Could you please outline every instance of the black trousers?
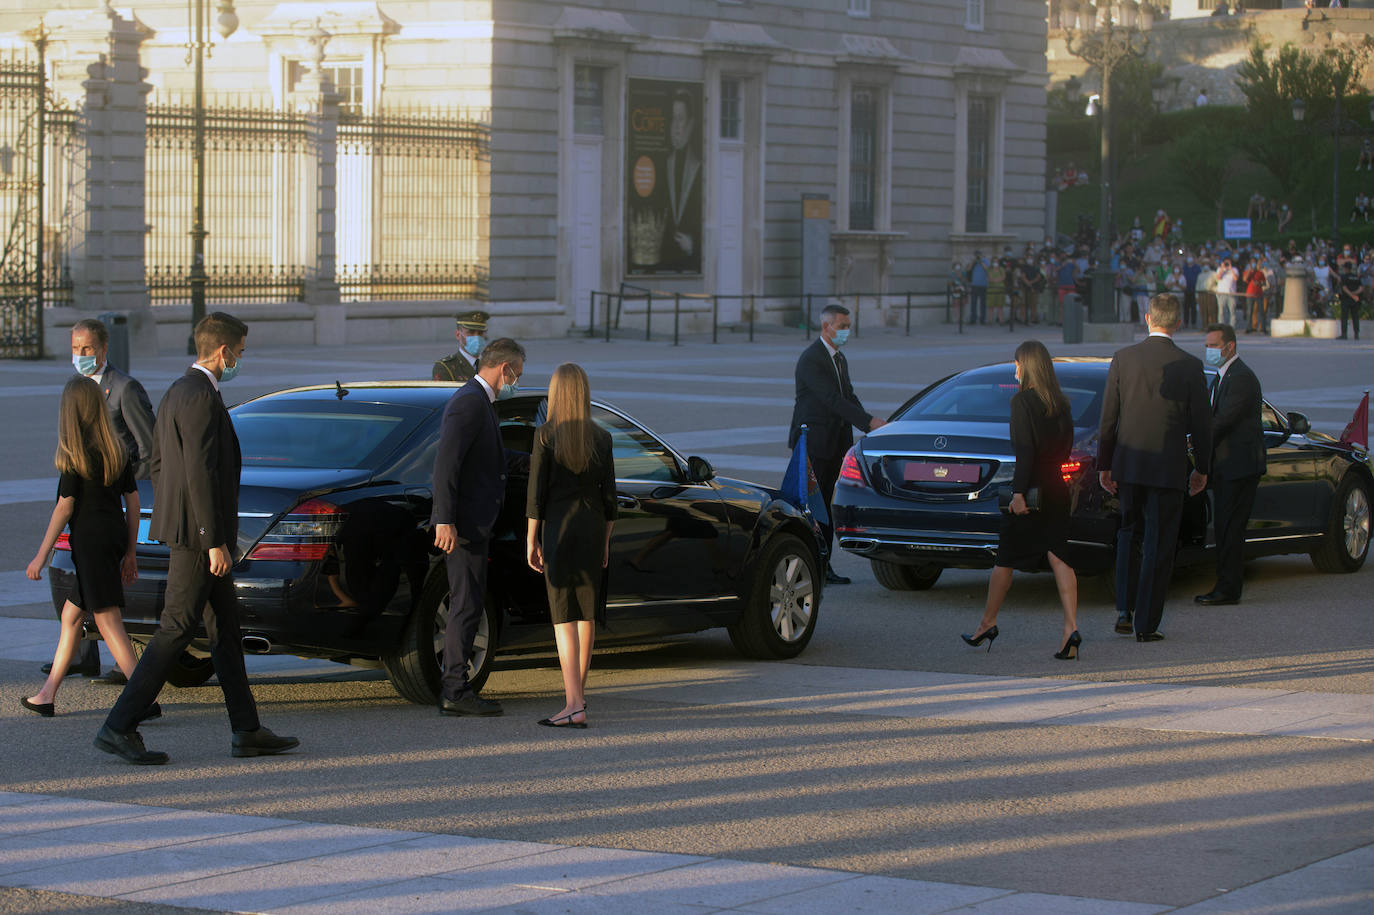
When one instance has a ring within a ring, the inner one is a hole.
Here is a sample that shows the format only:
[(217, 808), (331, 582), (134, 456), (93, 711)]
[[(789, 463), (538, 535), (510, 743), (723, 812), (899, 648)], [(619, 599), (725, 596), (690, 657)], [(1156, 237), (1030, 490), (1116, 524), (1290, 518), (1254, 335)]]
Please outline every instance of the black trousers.
[(444, 668), (441, 684), (441, 694), (443, 698), (452, 700), (469, 691), (468, 669), (473, 653), (474, 640), (484, 609), (484, 601), (489, 545), (486, 540), (479, 543), (469, 542), (458, 544), (445, 560), (450, 589), (450, 593), (444, 643)]
[(1360, 331), (1360, 310), (1363, 303), (1359, 300), (1352, 301), (1342, 294), (1340, 304), (1341, 336), (1346, 337), (1348, 322), (1353, 321), (1354, 336), (1358, 339)]
[(1242, 592), (1245, 534), (1255, 499), (1260, 475), (1255, 475), (1232, 480), (1216, 479), (1213, 483), (1213, 503), (1217, 553), (1216, 591), (1228, 597), (1239, 598)]
[(1117, 603), (1118, 614), (1133, 612), (1135, 632), (1140, 634), (1156, 632), (1162, 618), (1163, 605), (1173, 570), (1185, 492), (1181, 490), (1125, 483), (1120, 483), (1118, 491), (1122, 522), (1118, 533), (1116, 565)]
[(832, 503), (834, 491), (843, 461), (844, 455), (818, 455), (810, 452), (809, 458), (824, 500), (828, 522), (822, 526), (823, 544), (827, 561), (832, 553), (834, 530), (834, 523)]
[(220, 577), (210, 574), (208, 552), (173, 546), (170, 552), (164, 607), (157, 632), (145, 649), (129, 681), (106, 718), (106, 725), (119, 734), (135, 730), (138, 717), (157, 697), (171, 669), (193, 638), (203, 618), (215, 670), (233, 731), (253, 731), (260, 726), (255, 702), (249, 687), (242, 649), (236, 593), (231, 574)]

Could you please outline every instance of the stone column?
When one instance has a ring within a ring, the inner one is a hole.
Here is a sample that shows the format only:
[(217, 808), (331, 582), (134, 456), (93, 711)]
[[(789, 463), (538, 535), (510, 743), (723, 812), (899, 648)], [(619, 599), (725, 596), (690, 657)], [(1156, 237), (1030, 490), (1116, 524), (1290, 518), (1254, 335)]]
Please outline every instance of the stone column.
[(314, 48), (313, 62), (291, 95), (291, 107), (308, 115), (310, 122), (310, 148), (314, 158), (313, 183), (308, 176), (302, 197), (303, 213), (315, 212), (314, 231), (306, 233), (306, 261), (310, 266), (305, 285), (305, 301), (315, 312), (315, 343), (321, 345), (341, 345), (346, 343), (346, 306), (341, 303), (336, 276), (337, 141), (340, 96), (323, 69), (324, 47), (330, 37), (317, 24), (309, 39)]
[(144, 356), (157, 354), (156, 330), (149, 305), (144, 256), (146, 228), (145, 194), (146, 100), (151, 87), (140, 64), (140, 44), (153, 33), (142, 24), (106, 7), (96, 10), (48, 13), (44, 23), (50, 34), (48, 56), (55, 61), (52, 86), (55, 97), (84, 107), (78, 130), (84, 149), (84, 172), (78, 165), (73, 197), (85, 210), (73, 219), (70, 245), (74, 303), (80, 313), (118, 312), (127, 316), (132, 354)]
[(1300, 262), (1296, 262), (1284, 269), (1284, 288), (1283, 309), (1281, 315), (1271, 320), (1270, 327), (1271, 338), (1311, 336), (1312, 332), (1309, 327), (1307, 309), (1307, 266)]

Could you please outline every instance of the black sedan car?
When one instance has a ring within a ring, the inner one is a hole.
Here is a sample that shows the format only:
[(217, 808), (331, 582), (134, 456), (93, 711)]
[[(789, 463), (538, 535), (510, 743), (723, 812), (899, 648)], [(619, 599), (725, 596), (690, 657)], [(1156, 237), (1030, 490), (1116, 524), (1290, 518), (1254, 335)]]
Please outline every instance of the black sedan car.
[[(889, 424), (863, 438), (846, 456), (834, 497), (836, 535), (841, 548), (870, 560), (876, 580), (893, 591), (931, 588), (945, 567), (990, 569), (996, 556), (1000, 518), (998, 491), (1013, 479), (1014, 459), (1009, 439), (1010, 399), (1018, 391), (1013, 362), (978, 368), (947, 377), (920, 391), (893, 414)], [(1368, 453), (1312, 431), (1301, 413), (1284, 413), (1265, 401), (1262, 417), (1269, 469), (1260, 484), (1247, 531), (1247, 557), (1308, 552), (1318, 569), (1331, 572), (1354, 572), (1365, 562), (1370, 538), (1370, 496), (1374, 481)], [(1104, 572), (1114, 567), (1118, 502), (1100, 488), (1095, 458), (1103, 393), (1110, 360), (1102, 358), (1056, 358), (1055, 371), (1072, 410), (1076, 438), (1070, 459), (1061, 467), (1073, 498), (1067, 559), (1082, 572)], [(1215, 547), (1206, 492), (1187, 502), (1176, 557), (1181, 564), (1212, 558)]]
[[(442, 410), (455, 388), (449, 384), (414, 382), (308, 387), (282, 391), (246, 402), (230, 411), (243, 453), (235, 582), (239, 596), (244, 648), (248, 653), (297, 655), (385, 668), (400, 695), (416, 703), (436, 702), (448, 601), (448, 582), (430, 530), (432, 472)], [(789, 658), (801, 653), (813, 635), (821, 598), (818, 543), (811, 520), (770, 489), (716, 476), (708, 462), (698, 457), (683, 458), (647, 429), (610, 405), (593, 404), (593, 419), (612, 435), (619, 508), (609, 563), (606, 618), (597, 642), (606, 646), (725, 626), (735, 647), (750, 658)], [(544, 582), (524, 561), (526, 476), (511, 475), (490, 558), (487, 600), (471, 676), (475, 686), (485, 682), (497, 653), (550, 649), (554, 645)], [(126, 589), (125, 625), (136, 644), (155, 633), (164, 601), (168, 549), (146, 540), (152, 488), (139, 484), (144, 516), (138, 550), (139, 579)], [(508, 449), (531, 450), (543, 395), (527, 394), (497, 403), (502, 436)], [(171, 678), (174, 685), (201, 684), (213, 674), (202, 633)], [(58, 550), (49, 573), (54, 603), (59, 605), (73, 583), (70, 553)]]

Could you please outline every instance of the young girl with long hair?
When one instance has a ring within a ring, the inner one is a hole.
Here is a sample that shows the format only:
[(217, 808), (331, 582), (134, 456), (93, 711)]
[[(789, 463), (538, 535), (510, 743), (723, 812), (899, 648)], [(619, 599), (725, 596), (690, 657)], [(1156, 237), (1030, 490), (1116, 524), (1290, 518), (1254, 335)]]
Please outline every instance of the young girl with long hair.
[[(1070, 499), (1061, 467), (1069, 458), (1073, 440), (1073, 425), (1070, 405), (1059, 384), (1049, 352), (1038, 340), (1027, 340), (1014, 353), (1016, 376), (1021, 388), (1012, 398), (1010, 408), (1010, 437), (1016, 460), (1009, 513), (1003, 517), (997, 558), (990, 577), (984, 614), (974, 634), (960, 636), (971, 647), (987, 641), (989, 651), (998, 634), (997, 615), (1010, 587), (1013, 569), (1035, 571), (1047, 561), (1054, 575), (1064, 615), (1061, 650), (1053, 656), (1062, 660), (1076, 659), (1082, 641), (1076, 627), (1077, 579), (1073, 568), (1060, 558), (1066, 541)], [(1033, 488), (1039, 489), (1040, 507), (1032, 512), (1025, 496)]]
[(588, 377), (580, 366), (568, 362), (557, 367), (550, 382), (547, 421), (538, 431), (531, 457), (527, 505), (527, 560), (533, 570), (544, 573), (565, 692), (564, 709), (537, 723), (551, 727), (585, 728), (587, 723), (585, 692), (597, 620), (604, 606), (604, 570), (608, 564), (611, 533), (617, 513), (615, 472), (610, 434), (592, 421)]
[[(122, 443), (117, 438), (98, 385), (86, 376), (75, 376), (64, 387), (59, 410), (59, 434), (55, 464), (60, 473), (57, 502), (38, 552), (25, 570), (29, 579), (41, 581), (42, 571), (63, 529), (70, 527), (69, 541), (77, 580), (62, 609), (61, 632), (48, 679), (36, 695), (20, 699), (22, 707), (46, 718), (55, 715), (55, 696), (69, 666), (81, 634), (82, 614), (91, 613), (118, 666), (126, 676), (132, 675), (136, 659), (119, 612), (124, 602), (122, 586), (137, 580), (136, 549), (139, 518), (139, 501), (131, 465)], [(160, 710), (154, 702), (142, 720), (160, 716)]]

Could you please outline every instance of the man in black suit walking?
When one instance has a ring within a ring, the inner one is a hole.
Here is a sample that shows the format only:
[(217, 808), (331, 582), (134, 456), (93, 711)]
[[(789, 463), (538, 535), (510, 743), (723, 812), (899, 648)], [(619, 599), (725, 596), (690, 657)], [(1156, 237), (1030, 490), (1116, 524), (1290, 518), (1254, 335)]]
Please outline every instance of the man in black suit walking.
[(435, 546), (445, 553), (450, 592), (444, 643), (444, 663), (439, 710), (443, 716), (497, 716), (504, 713), (499, 703), (479, 696), (468, 680), (476, 633), (483, 614), (489, 543), (505, 497), (507, 469), (528, 468), (529, 455), (504, 449), (494, 402), (514, 394), (524, 366), (525, 350), (511, 338), (500, 338), (487, 345), (479, 356), (476, 376), (451, 396), (443, 414), (434, 468), (434, 497), (432, 513)]
[[(1150, 334), (1144, 341), (1118, 351), (1112, 359), (1104, 392), (1097, 461), (1102, 488), (1119, 497), (1121, 517), (1116, 562), (1118, 632), (1130, 633), (1133, 613), (1137, 641), (1148, 642), (1164, 639), (1158, 629), (1174, 562), (1185, 489), (1194, 496), (1205, 487), (1211, 456), (1211, 427), (1202, 362), (1175, 346), (1171, 336), (1180, 324), (1180, 303), (1172, 293), (1153, 296), (1147, 317)], [(1195, 466), (1190, 476), (1188, 465), (1190, 435)]]
[[(845, 455), (853, 443), (852, 425), (865, 433), (881, 427), (886, 422), (866, 412), (854, 392), (845, 356), (841, 351), (849, 337), (851, 322), (849, 309), (831, 303), (822, 310), (820, 335), (799, 357), (795, 371), (795, 402), (788, 439), (788, 449), (795, 447), (803, 424), (807, 425), (807, 453), (825, 501), (827, 515), (830, 516), (833, 493)], [(850, 579), (837, 574), (827, 561), (826, 582), (833, 584), (848, 584)], [(833, 521), (824, 527), (825, 546), (828, 557), (833, 534)]]
[[(154, 416), (150, 401), (142, 385), (135, 379), (107, 361), (109, 336), (107, 327), (99, 320), (88, 318), (75, 322), (71, 332), (72, 365), (76, 371), (96, 382), (106, 399), (108, 412), (116, 433), (127, 451), (136, 479), (149, 479), (151, 458)], [(82, 639), (67, 675), (83, 674), (95, 678), (100, 672), (99, 652), (95, 641)], [(125, 681), (124, 674), (115, 667), (102, 681), (121, 686)], [(42, 667), (44, 674), (50, 673), (51, 666), (50, 662)]]
[(1212, 389), (1212, 453), (1210, 484), (1213, 491), (1213, 512), (1216, 541), (1217, 572), (1215, 585), (1209, 593), (1195, 596), (1196, 603), (1207, 605), (1238, 604), (1242, 592), (1245, 534), (1260, 479), (1267, 468), (1266, 453), (1263, 437), (1261, 386), (1256, 375), (1237, 355), (1237, 340), (1234, 328), (1226, 324), (1213, 324), (1207, 328), (1206, 355), (1208, 364), (1218, 367), (1218, 377)]
[(196, 634), (203, 617), (216, 676), (223, 692), (232, 730), (231, 755), (241, 757), (276, 754), (299, 745), (296, 738), (278, 736), (260, 724), (244, 665), (235, 589), (231, 572), (237, 547), (239, 478), (242, 461), (237, 438), (218, 386), (237, 375), (245, 348), (247, 325), (230, 315), (217, 311), (203, 318), (192, 331), (198, 359), (169, 389), (159, 405), (151, 461), (154, 501), (149, 536), (170, 546), (164, 608), (158, 629), (94, 740), (95, 747), (136, 764), (155, 765), (169, 761), (166, 753), (147, 750), (136, 728), (141, 721), (155, 716), (154, 703), (172, 665)]

